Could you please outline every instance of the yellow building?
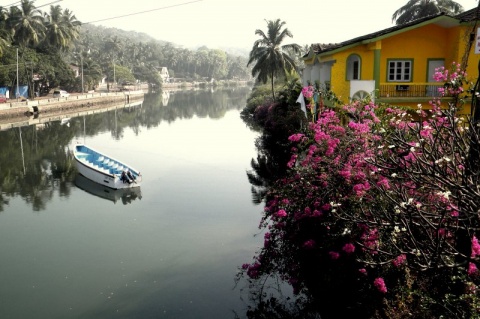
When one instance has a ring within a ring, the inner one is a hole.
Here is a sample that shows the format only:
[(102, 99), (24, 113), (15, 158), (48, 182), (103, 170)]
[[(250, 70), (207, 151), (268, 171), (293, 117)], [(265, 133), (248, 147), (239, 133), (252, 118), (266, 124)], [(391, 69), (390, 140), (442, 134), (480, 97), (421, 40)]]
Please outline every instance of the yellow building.
[(480, 55), (475, 53), (475, 47), (480, 48), (480, 34), (477, 34), (477, 8), (455, 16), (443, 14), (421, 19), (401, 26), (393, 27), (336, 44), (313, 44), (308, 54), (304, 56), (305, 68), (302, 76), (303, 84), (318, 82), (335, 93), (345, 103), (355, 98), (362, 98), (370, 93), (377, 103), (383, 102), (395, 105), (417, 106), (418, 103), (427, 104), (434, 97), (438, 96), (438, 88), (444, 83), (435, 82), (432, 76), (437, 68), (443, 66), (448, 69), (453, 62), (467, 61), (466, 68), (468, 79), (475, 83), (479, 75), (478, 68)]

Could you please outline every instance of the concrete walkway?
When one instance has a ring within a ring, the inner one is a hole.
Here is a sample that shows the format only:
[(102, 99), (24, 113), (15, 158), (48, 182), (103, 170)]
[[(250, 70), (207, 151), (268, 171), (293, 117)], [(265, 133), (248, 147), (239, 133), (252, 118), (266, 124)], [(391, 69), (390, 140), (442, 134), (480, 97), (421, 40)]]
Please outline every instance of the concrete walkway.
[(10, 101), (7, 103), (0, 103), (0, 130), (5, 130), (14, 127), (36, 124), (53, 120), (58, 120), (75, 115), (106, 111), (113, 108), (124, 107), (137, 104), (142, 103), (144, 98), (144, 92), (140, 90), (138, 91), (129, 91), (109, 93), (95, 93), (73, 94), (68, 97), (59, 98), (45, 97), (22, 101)]
[(5, 103), (0, 103), (0, 118), (4, 118), (15, 117), (23, 115), (27, 116), (32, 114), (48, 112), (57, 109), (67, 109), (86, 106), (92, 106), (110, 103), (119, 103), (123, 102), (128, 103), (132, 100), (144, 99), (144, 91), (140, 90), (138, 91), (129, 91), (105, 93), (100, 93), (96, 92), (90, 93), (82, 93), (72, 94), (68, 97), (55, 98), (51, 97), (38, 97), (33, 100), (29, 100), (17, 101), (12, 99)]

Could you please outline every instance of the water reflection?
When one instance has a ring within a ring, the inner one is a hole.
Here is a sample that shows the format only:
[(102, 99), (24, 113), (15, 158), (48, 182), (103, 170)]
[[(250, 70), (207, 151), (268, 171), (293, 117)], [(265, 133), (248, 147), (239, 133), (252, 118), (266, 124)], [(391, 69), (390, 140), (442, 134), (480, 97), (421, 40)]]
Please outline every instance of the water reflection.
[[(0, 294), (0, 318), (103, 318), (233, 318), (235, 313), (245, 319), (246, 311), (233, 282), (238, 266), (252, 255), (260, 241), (252, 235), (257, 224), (258, 212), (251, 202), (248, 182), (245, 175), (250, 159), (256, 155), (253, 142), (257, 134), (246, 127), (239, 116), (249, 92), (249, 88), (211, 92), (173, 92), (167, 105), (163, 105), (160, 95), (147, 95), (142, 105), (125, 108), (121, 106), (101, 112), (68, 115), (70, 127), (59, 119), (21, 127), (25, 165), (24, 174), (18, 127), (0, 132), (1, 151), (0, 156), (0, 204), (4, 212), (0, 214), (0, 251), (3, 259)], [(106, 191), (98, 188), (96, 196), (91, 186), (83, 186), (68, 149), (85, 137), (85, 143), (141, 168), (144, 176), (140, 193), (118, 198), (118, 194), (102, 194)]]
[(77, 174), (75, 178), (75, 185), (79, 188), (91, 194), (107, 200), (111, 201), (115, 204), (120, 200), (125, 205), (130, 204), (137, 199), (141, 200), (142, 197), (141, 192), (141, 187), (128, 188), (120, 189), (115, 190), (104, 186), (94, 182), (79, 174)]
[(94, 110), (79, 110), (66, 114), (40, 114), (37, 118), (21, 119), (8, 123), (2, 123), (0, 129), (0, 144), (2, 148), (0, 155), (0, 166), (2, 170), (0, 177), (0, 212), (7, 207), (11, 198), (19, 196), (36, 211), (45, 210), (53, 195), (57, 193), (61, 196), (69, 197), (72, 187), (75, 187), (76, 170), (68, 146), (75, 137), (92, 137), (108, 131), (114, 139), (121, 140), (127, 128), (139, 136), (141, 130), (159, 126), (163, 122), (171, 123), (179, 119), (196, 117), (222, 118), (228, 110), (244, 108), (244, 102), (250, 91), (250, 87), (238, 87), (215, 92), (205, 91), (186, 92), (178, 91), (168, 94), (168, 107), (165, 103), (165, 95), (161, 92), (154, 94), (146, 94), (143, 102), (139, 104), (117, 105)]

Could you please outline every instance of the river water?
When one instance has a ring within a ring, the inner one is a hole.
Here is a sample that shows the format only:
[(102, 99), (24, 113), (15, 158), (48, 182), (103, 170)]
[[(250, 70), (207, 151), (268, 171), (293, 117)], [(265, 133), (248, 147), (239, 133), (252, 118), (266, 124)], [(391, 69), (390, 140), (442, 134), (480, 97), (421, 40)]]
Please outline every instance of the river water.
[[(250, 261), (260, 244), (261, 236), (255, 237), (262, 207), (252, 204), (251, 187), (246, 176), (252, 158), (256, 157), (254, 142), (257, 134), (249, 130), (239, 117), (250, 91), (247, 87), (214, 91), (195, 91), (148, 94), (142, 105), (114, 108), (107, 111), (84, 115), (72, 115), (69, 122), (52, 121), (44, 124), (18, 127), (0, 132), (0, 173), (1, 183), (0, 212), (0, 318), (143, 318), (246, 318), (246, 303), (234, 281), (239, 265)], [(78, 175), (69, 152), (76, 142), (82, 142), (130, 164), (142, 172), (143, 182), (138, 192), (120, 193), (99, 187)]]

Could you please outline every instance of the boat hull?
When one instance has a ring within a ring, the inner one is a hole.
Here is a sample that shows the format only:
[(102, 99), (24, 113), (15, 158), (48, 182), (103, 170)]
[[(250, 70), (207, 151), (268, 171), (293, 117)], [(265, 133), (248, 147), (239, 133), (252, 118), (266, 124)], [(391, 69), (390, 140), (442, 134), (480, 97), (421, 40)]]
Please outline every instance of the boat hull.
[[(128, 165), (118, 160), (99, 152), (92, 148), (81, 144), (76, 145), (73, 153), (77, 169), (80, 174), (94, 182), (113, 189), (119, 189), (137, 187), (141, 186), (142, 176), (139, 171)], [(122, 172), (129, 171), (132, 175), (133, 178), (126, 178), (122, 177)]]

